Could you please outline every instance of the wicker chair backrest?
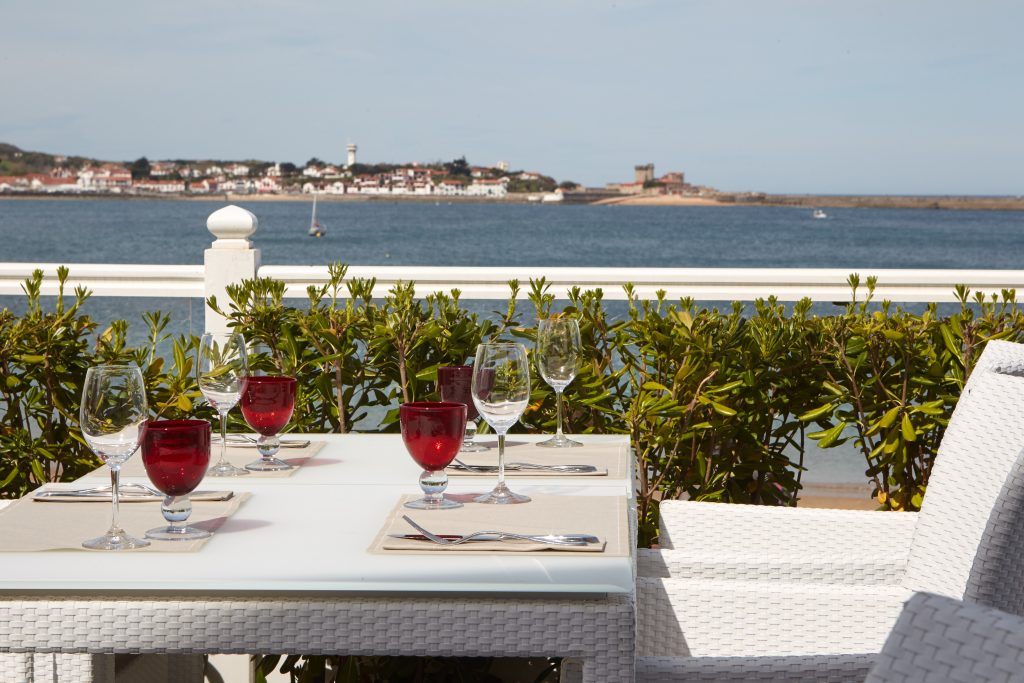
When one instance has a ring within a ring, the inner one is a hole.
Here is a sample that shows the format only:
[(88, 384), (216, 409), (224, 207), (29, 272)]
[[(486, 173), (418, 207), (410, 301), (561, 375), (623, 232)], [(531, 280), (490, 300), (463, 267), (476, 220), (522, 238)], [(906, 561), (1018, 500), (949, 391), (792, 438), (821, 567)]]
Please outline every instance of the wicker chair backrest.
[[(937, 593), (959, 599), (964, 597), (978, 557), (987, 556), (991, 550), (982, 546), (989, 520), (1000, 499), (1008, 497), (1004, 489), (1024, 447), (1024, 345), (996, 340), (989, 342), (967, 382), (940, 445), (916, 527), (903, 585), (913, 590)], [(1015, 495), (1021, 495), (1021, 486), (1014, 486)]]
[(932, 594), (917, 593), (908, 601), (864, 683), (961, 683), (965, 681), (1008, 682), (1019, 681), (1024, 663), (1024, 620), (1002, 612)]

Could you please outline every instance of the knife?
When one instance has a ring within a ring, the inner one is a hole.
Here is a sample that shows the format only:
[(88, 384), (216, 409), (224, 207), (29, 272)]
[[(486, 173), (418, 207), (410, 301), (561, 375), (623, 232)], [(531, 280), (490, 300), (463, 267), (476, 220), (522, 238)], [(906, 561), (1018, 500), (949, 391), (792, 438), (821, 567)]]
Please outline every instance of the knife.
[[(256, 448), (257, 444), (255, 440), (247, 437), (244, 439), (230, 436), (229, 434), (226, 444), (231, 447), (242, 448)], [(304, 448), (309, 446), (311, 441), (307, 440), (291, 439), (280, 439), (280, 448)], [(214, 436), (211, 442), (218, 445), (222, 442), (219, 436)]]
[[(49, 490), (34, 492), (32, 498), (38, 500), (66, 498), (70, 499), (86, 499), (111, 500), (111, 492), (97, 491)], [(230, 491), (195, 491), (190, 494), (190, 499), (194, 501), (215, 501), (228, 500), (233, 497), (234, 493)], [(145, 493), (120, 491), (119, 498), (123, 500), (162, 501), (165, 496)]]
[[(558, 534), (553, 537), (570, 541), (579, 541), (585, 543), (596, 543), (601, 542), (599, 538), (595, 536), (587, 534)], [(405, 540), (412, 540), (434, 542), (422, 534), (389, 534), (388, 537)], [(508, 539), (500, 534), (491, 534), (475, 536), (467, 542), (474, 542), (478, 541), (487, 542), (506, 540)], [(463, 535), (451, 534), (434, 534), (435, 536), (444, 540), (458, 540), (463, 538)]]
[[(505, 465), (505, 471), (530, 472), (550, 472), (566, 474), (579, 474), (597, 472), (597, 467), (592, 465), (535, 465), (531, 463), (526, 464), (510, 463)], [(495, 465), (471, 465), (452, 463), (447, 468), (467, 472), (474, 472), (487, 474), (496, 473), (499, 468)]]

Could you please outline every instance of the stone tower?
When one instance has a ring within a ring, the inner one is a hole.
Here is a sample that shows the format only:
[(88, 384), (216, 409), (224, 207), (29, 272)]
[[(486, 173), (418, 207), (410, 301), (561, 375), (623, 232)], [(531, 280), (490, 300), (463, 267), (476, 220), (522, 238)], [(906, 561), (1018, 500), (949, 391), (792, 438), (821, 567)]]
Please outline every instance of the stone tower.
[(350, 167), (356, 164), (356, 159), (357, 145), (350, 143), (347, 146), (347, 166)]
[(648, 163), (649, 164), (635, 166), (635, 182), (639, 184), (654, 180), (654, 164)]

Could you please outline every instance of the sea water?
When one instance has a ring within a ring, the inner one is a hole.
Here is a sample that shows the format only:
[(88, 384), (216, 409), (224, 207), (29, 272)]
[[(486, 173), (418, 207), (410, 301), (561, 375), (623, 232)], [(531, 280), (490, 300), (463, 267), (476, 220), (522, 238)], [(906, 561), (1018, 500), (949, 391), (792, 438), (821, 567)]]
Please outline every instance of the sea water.
[[(1024, 267), (1024, 212), (890, 209), (827, 209), (828, 219), (815, 219), (808, 208), (747, 206), (727, 207), (666, 207), (434, 202), (321, 202), (317, 216), (328, 232), (321, 239), (307, 237), (311, 204), (299, 201), (238, 201), (258, 216), (260, 226), (252, 238), (266, 265), (323, 265), (333, 260), (356, 265), (402, 265), (511, 266), (839, 268), (865, 275), (882, 268), (1017, 269)], [(145, 200), (22, 200), (0, 201), (0, 262), (200, 264), (212, 238), (205, 226), (207, 217), (224, 203), (211, 201)], [(93, 298), (86, 309), (99, 322), (127, 318), (135, 341), (144, 331), (140, 314), (157, 308), (172, 315), (171, 332), (199, 334), (203, 325), (203, 303), (200, 299)], [(864, 459), (850, 448), (822, 451), (809, 449), (807, 482), (863, 482)], [(465, 302), (483, 314), (501, 306), (496, 302)], [(24, 305), (21, 297), (0, 297), (0, 305), (17, 310)], [(623, 305), (609, 302), (611, 314), (622, 314)]]

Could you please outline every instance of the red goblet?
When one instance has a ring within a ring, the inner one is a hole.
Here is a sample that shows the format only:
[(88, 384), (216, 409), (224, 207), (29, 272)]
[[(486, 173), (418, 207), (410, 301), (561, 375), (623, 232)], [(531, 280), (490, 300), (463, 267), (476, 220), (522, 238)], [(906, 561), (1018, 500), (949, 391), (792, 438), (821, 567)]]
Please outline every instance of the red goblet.
[(467, 407), (467, 416), (466, 429), (460, 453), (487, 451), (487, 447), (474, 442), (479, 414), (472, 400), (471, 386), (473, 370), (472, 366), (463, 365), (459, 366), (442, 366), (437, 368), (437, 379), (441, 401), (448, 402), (464, 403)]
[(245, 466), (246, 469), (256, 471), (273, 471), (292, 469), (291, 465), (275, 457), (280, 447), (280, 442), (276, 435), (286, 426), (292, 415), (296, 398), (297, 382), (295, 378), (286, 376), (249, 376), (242, 391), (240, 404), (243, 415), (249, 426), (260, 435), (256, 446), (261, 458)]
[(406, 507), (417, 509), (437, 510), (461, 507), (461, 503), (444, 498), (443, 493), (449, 483), (445, 468), (456, 456), (462, 441), (466, 423), (467, 409), (465, 404), (452, 402), (414, 402), (400, 405), (400, 423), (403, 442), (414, 461), (425, 469), (418, 479), (425, 498), (407, 502)]
[(204, 420), (149, 421), (145, 426), (141, 447), (144, 467), (153, 485), (165, 495), (161, 510), (169, 526), (151, 529), (144, 534), (148, 538), (158, 540), (195, 540), (209, 537), (212, 532), (186, 525), (192, 510), (189, 494), (197, 487), (204, 476), (210, 460), (211, 431), (210, 423)]

